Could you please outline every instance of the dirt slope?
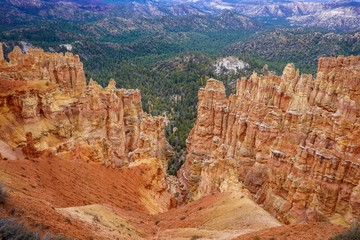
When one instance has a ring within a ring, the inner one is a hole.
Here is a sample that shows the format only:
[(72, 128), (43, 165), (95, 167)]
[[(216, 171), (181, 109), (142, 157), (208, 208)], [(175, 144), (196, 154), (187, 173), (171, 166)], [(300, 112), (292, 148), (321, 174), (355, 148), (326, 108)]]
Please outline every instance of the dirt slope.
[[(6, 184), (9, 194), (9, 198), (2, 215), (12, 215), (30, 224), (33, 229), (43, 226), (44, 230), (71, 236), (81, 239), (85, 239), (90, 236), (94, 239), (135, 239), (139, 238), (152, 239), (164, 239), (189, 238), (196, 235), (221, 239), (226, 239), (246, 233), (266, 228), (281, 225), (276, 220), (241, 193), (217, 193), (165, 213), (154, 215), (150, 214), (154, 205), (149, 199), (145, 183), (150, 182), (145, 171), (148, 167), (146, 163), (141, 164), (128, 168), (117, 169), (107, 168), (98, 164), (85, 163), (81, 161), (61, 159), (52, 157), (33, 160), (7, 160), (0, 161), (0, 180)], [(251, 212), (251, 218), (248, 217)]]
[(294, 239), (299, 236), (305, 236), (300, 239), (324, 239), (342, 230), (342, 227), (334, 227), (329, 224), (321, 223), (309, 225), (283, 226), (275, 219), (241, 192), (233, 193), (214, 193), (181, 207), (159, 214), (150, 214), (156, 205), (152, 203), (145, 185), (149, 180), (146, 173), (149, 169), (146, 162), (135, 165), (129, 168), (115, 169), (76, 160), (61, 159), (52, 156), (35, 160), (7, 160), (0, 161), (0, 181), (6, 184), (9, 195), (8, 202), (0, 213), (4, 216), (11, 216), (25, 221), (31, 228), (36, 229), (40, 227), (45, 231), (71, 236), (78, 239), (249, 239), (259, 236), (263, 239)]
[(14, 216), (24, 220), (29, 223), (33, 223), (33, 227), (36, 228), (41, 225), (56, 233), (60, 233), (82, 239), (92, 235), (96, 239), (105, 239), (94, 234), (95, 229), (92, 228), (75, 218), (70, 218), (59, 213), (56, 209), (96, 204), (108, 205), (118, 210), (120, 215), (131, 222), (136, 228), (141, 229), (141, 236), (146, 236), (151, 235), (153, 226), (144, 227), (144, 223), (138, 219), (143, 219), (147, 220), (150, 216), (144, 204), (140, 204), (141, 200), (146, 194), (144, 183), (146, 182), (142, 175), (143, 169), (147, 166), (140, 166), (130, 169), (117, 169), (107, 168), (97, 164), (90, 164), (74, 160), (59, 159), (55, 158), (33, 160), (16, 160), (0, 161), (0, 181), (4, 182), (9, 193), (9, 197), (8, 202), (5, 207), (6, 212), (11, 213), (13, 208), (15, 211)]

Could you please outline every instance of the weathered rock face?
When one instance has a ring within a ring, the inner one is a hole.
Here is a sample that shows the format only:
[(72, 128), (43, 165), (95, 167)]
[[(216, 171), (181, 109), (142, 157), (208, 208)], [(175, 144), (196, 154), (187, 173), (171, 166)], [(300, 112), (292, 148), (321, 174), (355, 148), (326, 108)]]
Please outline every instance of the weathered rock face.
[(310, 220), (326, 219), (344, 223), (360, 217), (360, 88), (360, 57), (341, 57), (335, 58), (320, 58), (317, 76), (314, 80), (311, 75), (300, 75), (292, 63), (286, 66), (281, 77), (273, 75), (259, 76), (255, 73), (248, 79), (242, 79), (237, 82), (236, 94), (226, 98), (223, 84), (215, 80), (208, 80), (206, 87), (199, 90), (198, 118), (187, 140), (187, 160), (178, 173), (179, 178), (188, 193), (188, 198), (198, 198), (214, 190), (228, 191), (245, 187), (264, 208), (284, 222), (293, 223)]
[(83, 66), (78, 56), (70, 53), (63, 54), (61, 53), (46, 53), (40, 49), (28, 49), (27, 54), (23, 54), (19, 47), (15, 47), (13, 51), (8, 55), (10, 62), (3, 62), (4, 58), (2, 50), (2, 45), (0, 45), (0, 60), (1, 64), (0, 69), (1, 73), (1, 77), (14, 80), (24, 80), (28, 81), (41, 80), (57, 84), (63, 93), (67, 93), (68, 92), (78, 94), (85, 88), (86, 84)]
[(110, 81), (108, 86), (104, 89), (91, 79), (87, 87), (83, 69), (79, 57), (69, 54), (46, 53), (38, 49), (29, 49), (25, 55), (17, 47), (9, 55), (10, 63), (0, 58), (0, 151), (3, 158), (37, 157), (44, 153), (51, 153), (62, 157), (82, 159), (86, 161), (98, 162), (114, 166), (127, 166), (132, 162), (141, 161), (145, 159), (156, 159), (158, 169), (157, 178), (162, 178), (161, 186), (165, 181), (165, 171), (168, 159), (171, 155), (172, 151), (164, 136), (164, 119), (160, 117), (153, 117), (143, 112), (141, 104), (141, 96), (138, 90), (116, 89), (114, 80)]

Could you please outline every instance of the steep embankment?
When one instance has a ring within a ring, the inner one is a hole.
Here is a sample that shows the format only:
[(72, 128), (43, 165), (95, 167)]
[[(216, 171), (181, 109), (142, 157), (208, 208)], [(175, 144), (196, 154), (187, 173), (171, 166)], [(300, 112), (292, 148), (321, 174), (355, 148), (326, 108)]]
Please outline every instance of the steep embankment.
[(236, 94), (226, 97), (223, 84), (215, 80), (209, 80), (205, 88), (199, 90), (198, 118), (187, 142), (187, 157), (186, 162), (178, 174), (188, 198), (199, 199), (213, 190), (232, 191), (247, 188), (253, 195), (254, 199), (272, 214), (285, 223), (297, 223), (305, 221), (328, 220), (336, 223), (347, 224), (360, 216), (360, 124), (360, 86), (360, 57), (341, 57), (335, 58), (320, 58), (317, 76), (314, 80), (311, 75), (300, 75), (292, 64), (288, 64), (281, 76), (269, 75), (260, 77), (255, 73), (248, 79), (242, 79), (237, 82)]
[(162, 199), (153, 199), (146, 187), (151, 180), (152, 173), (146, 164), (136, 167), (116, 169), (102, 167), (94, 163), (85, 163), (79, 160), (52, 158), (48, 159), (0, 161), (0, 179), (6, 184), (10, 194), (8, 202), (5, 207), (5, 212), (10, 212), (12, 217), (18, 218), (30, 223), (33, 228), (43, 226), (46, 230), (82, 239), (89, 237), (96, 239), (189, 239), (195, 236), (213, 239), (228, 239), (271, 227), (282, 226), (277, 220), (242, 193), (215, 193), (181, 207), (163, 213), (152, 215), (151, 211), (154, 206), (154, 202)]
[[(85, 163), (81, 160), (61, 158), (54, 156), (48, 156), (33, 160), (14, 160), (0, 161), (0, 179), (6, 186), (9, 195), (4, 212), (0, 215), (6, 215), (23, 220), (35, 229), (42, 226), (43, 230), (83, 239), (90, 237), (94, 239), (113, 239), (117, 237), (121, 239), (131, 239), (150, 236), (156, 230), (149, 214), (153, 209), (157, 210), (157, 203), (162, 199), (154, 199), (147, 187), (156, 171), (147, 165), (131, 168), (107, 168), (94, 163)], [(108, 211), (122, 221), (112, 219), (113, 217), (108, 217)]]
[(52, 156), (31, 160), (16, 160), (0, 161), (0, 180), (6, 184), (9, 194), (9, 198), (0, 216), (10, 216), (26, 222), (34, 229), (42, 226), (43, 230), (80, 239), (185, 239), (232, 239), (236, 237), (240, 239), (252, 239), (257, 236), (266, 239), (300, 239), (326, 239), (342, 230), (342, 228), (324, 223), (294, 226), (283, 226), (273, 217), (257, 205), (242, 192), (224, 193), (214, 192), (200, 199), (180, 207), (163, 213), (152, 215), (151, 211), (155, 206), (153, 197), (147, 188), (155, 169), (143, 164), (136, 167), (107, 168), (95, 163), (85, 163), (81, 160), (67, 159)]

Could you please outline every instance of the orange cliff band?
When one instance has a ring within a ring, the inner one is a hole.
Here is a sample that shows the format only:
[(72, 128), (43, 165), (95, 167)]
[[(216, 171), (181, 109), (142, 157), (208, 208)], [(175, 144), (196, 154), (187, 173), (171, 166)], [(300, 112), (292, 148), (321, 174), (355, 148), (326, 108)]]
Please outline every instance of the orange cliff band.
[(208, 80), (206, 87), (199, 90), (198, 118), (188, 138), (186, 162), (177, 175), (186, 191), (187, 199), (198, 199), (214, 190), (227, 191), (234, 189), (241, 191), (250, 191), (254, 199), (277, 218), (286, 223), (296, 223), (306, 221), (328, 220), (338, 223), (347, 224), (360, 216), (360, 68), (360, 56), (345, 57), (341, 56), (335, 58), (320, 58), (316, 79), (307, 74), (300, 75), (292, 63), (286, 66), (281, 77), (271, 73), (264, 76), (254, 73), (250, 78), (237, 80), (236, 94), (226, 97), (223, 83), (212, 79)]
[[(151, 158), (157, 159), (162, 171), (166, 171), (167, 161), (172, 154), (172, 150), (165, 138), (164, 131), (165, 124), (163, 117), (153, 117), (142, 111), (140, 90), (133, 90), (117, 89), (114, 80), (110, 80), (108, 87), (104, 88), (91, 79), (87, 87), (83, 69), (83, 65), (78, 56), (71, 53), (47, 53), (40, 49), (28, 49), (25, 55), (18, 46), (13, 51), (9, 53), (9, 63), (2, 58), (0, 62), (0, 110), (1, 114), (0, 139), (8, 150), (2, 153), (3, 157), (11, 159), (38, 156), (42, 152), (79, 159), (89, 162), (98, 162), (112, 166), (127, 166), (133, 162)], [(16, 149), (23, 149), (22, 154)]]

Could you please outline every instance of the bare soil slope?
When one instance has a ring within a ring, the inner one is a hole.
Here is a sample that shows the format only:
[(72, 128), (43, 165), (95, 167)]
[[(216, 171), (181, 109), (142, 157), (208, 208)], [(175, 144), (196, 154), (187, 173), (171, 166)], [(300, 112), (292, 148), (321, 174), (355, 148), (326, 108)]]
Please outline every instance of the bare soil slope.
[(33, 230), (40, 227), (44, 230), (73, 237), (77, 239), (221, 239), (251, 239), (255, 236), (260, 236), (269, 239), (274, 236), (278, 239), (292, 239), (303, 234), (305, 239), (322, 239), (342, 230), (342, 227), (333, 227), (329, 224), (321, 223), (313, 225), (283, 226), (269, 214), (242, 193), (214, 193), (181, 207), (159, 214), (150, 214), (155, 204), (151, 202), (146, 186), (148, 165), (144, 163), (128, 168), (117, 169), (107, 168), (98, 164), (85, 163), (77, 160), (69, 160), (50, 157), (33, 160), (14, 160), (0, 161), (0, 180), (6, 184), (9, 198), (7, 203), (1, 212), (1, 216), (11, 216), (25, 221)]

